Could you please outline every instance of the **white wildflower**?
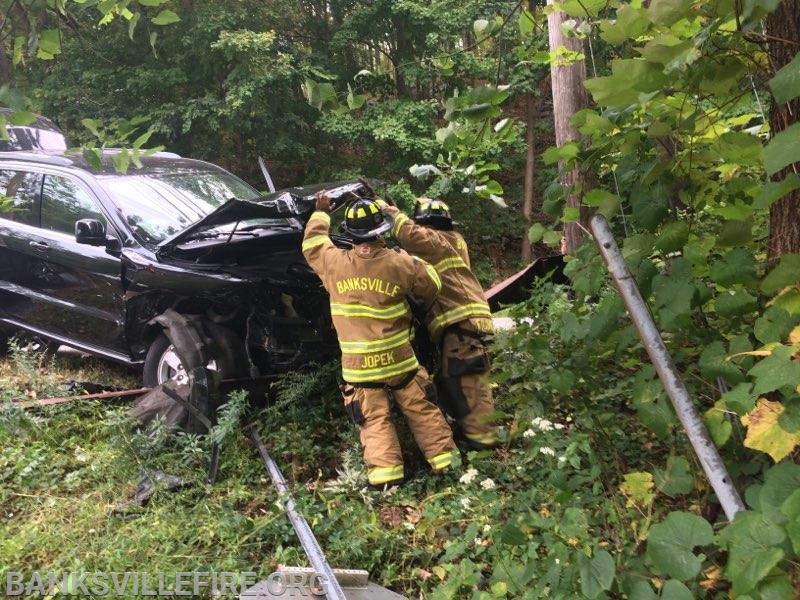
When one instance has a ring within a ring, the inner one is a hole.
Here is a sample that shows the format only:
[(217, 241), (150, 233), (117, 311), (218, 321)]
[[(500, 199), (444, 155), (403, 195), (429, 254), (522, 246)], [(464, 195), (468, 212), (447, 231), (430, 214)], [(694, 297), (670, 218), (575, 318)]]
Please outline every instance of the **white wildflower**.
[(556, 558), (554, 562), (555, 562), (556, 565), (559, 565), (560, 563), (560, 559)]
[(477, 470), (473, 468), (469, 468), (459, 479), (460, 483), (468, 484), (472, 482), (476, 478), (478, 474)]
[(475, 538), (474, 538), (473, 542), (475, 546), (479, 546), (483, 545), (483, 541), (481, 538), (477, 537)]
[(491, 525), (487, 524), (485, 524), (482, 529), (483, 533), (489, 533), (491, 530)]
[(559, 465), (561, 465), (567, 462), (567, 458), (566, 455), (563, 455), (559, 456), (557, 461)]
[(494, 482), (491, 478), (487, 478), (480, 482), (481, 487), (486, 490), (495, 489), (495, 484)]
[(541, 447), (539, 450), (540, 453), (545, 455), (554, 456), (555, 456), (555, 451), (553, 448), (547, 447)]
[(526, 438), (530, 438), (535, 436), (536, 432), (532, 429), (526, 429), (523, 433), (523, 437)]
[(462, 508), (466, 509), (470, 508), (471, 501), (470, 498), (465, 497), (460, 499), (460, 503), (462, 507)]
[(561, 423), (554, 423), (553, 425), (554, 429), (559, 430), (561, 430), (565, 428), (565, 425)]
[(554, 426), (552, 421), (545, 419), (541, 417), (535, 417), (531, 422), (532, 425), (541, 431), (547, 432), (553, 430)]

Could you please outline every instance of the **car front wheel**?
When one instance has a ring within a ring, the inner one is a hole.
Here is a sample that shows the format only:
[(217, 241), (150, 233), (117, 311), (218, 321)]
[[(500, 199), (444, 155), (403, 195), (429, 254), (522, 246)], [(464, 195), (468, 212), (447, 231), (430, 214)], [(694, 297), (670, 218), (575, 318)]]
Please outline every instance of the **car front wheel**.
[[(206, 366), (210, 370), (217, 371), (221, 379), (243, 377), (247, 375), (247, 358), (243, 343), (237, 335), (229, 329), (212, 323), (206, 323), (205, 327), (212, 340), (212, 346), (215, 351)], [(188, 373), (174, 346), (165, 334), (161, 333), (152, 343), (145, 358), (143, 376), (143, 382), (146, 387), (155, 387), (172, 379), (179, 384), (188, 384)]]

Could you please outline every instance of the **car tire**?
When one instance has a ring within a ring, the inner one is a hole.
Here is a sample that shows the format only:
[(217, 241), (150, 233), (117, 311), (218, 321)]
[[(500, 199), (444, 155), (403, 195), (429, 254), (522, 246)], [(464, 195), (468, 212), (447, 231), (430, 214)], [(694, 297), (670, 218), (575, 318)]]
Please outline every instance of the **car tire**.
[[(207, 321), (204, 325), (207, 334), (217, 351), (209, 363), (208, 367), (218, 372), (221, 379), (244, 377), (248, 374), (247, 364), (249, 363), (243, 343), (238, 335), (228, 328)], [(144, 387), (155, 387), (175, 377), (174, 373), (178, 368), (182, 368), (170, 340), (165, 334), (161, 333), (156, 338), (149, 348), (144, 361), (143, 378)]]

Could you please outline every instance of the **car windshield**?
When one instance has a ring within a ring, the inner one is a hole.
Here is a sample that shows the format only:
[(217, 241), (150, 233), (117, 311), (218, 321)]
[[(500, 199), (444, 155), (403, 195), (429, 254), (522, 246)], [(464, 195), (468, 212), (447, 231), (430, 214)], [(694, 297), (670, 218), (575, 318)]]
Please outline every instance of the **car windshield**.
[(117, 209), (140, 241), (150, 244), (156, 244), (187, 228), (232, 198), (247, 200), (257, 198), (258, 192), (242, 180), (224, 171), (172, 168), (167, 171), (159, 171), (136, 174), (133, 170), (129, 174), (100, 179), (100, 183), (113, 199)]

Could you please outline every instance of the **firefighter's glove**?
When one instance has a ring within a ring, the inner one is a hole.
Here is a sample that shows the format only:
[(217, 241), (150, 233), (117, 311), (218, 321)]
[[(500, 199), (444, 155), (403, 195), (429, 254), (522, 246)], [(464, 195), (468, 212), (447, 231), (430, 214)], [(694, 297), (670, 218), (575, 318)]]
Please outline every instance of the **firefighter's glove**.
[(328, 213), (333, 209), (334, 205), (332, 200), (326, 191), (321, 191), (316, 194), (316, 199), (315, 210), (322, 211)]

